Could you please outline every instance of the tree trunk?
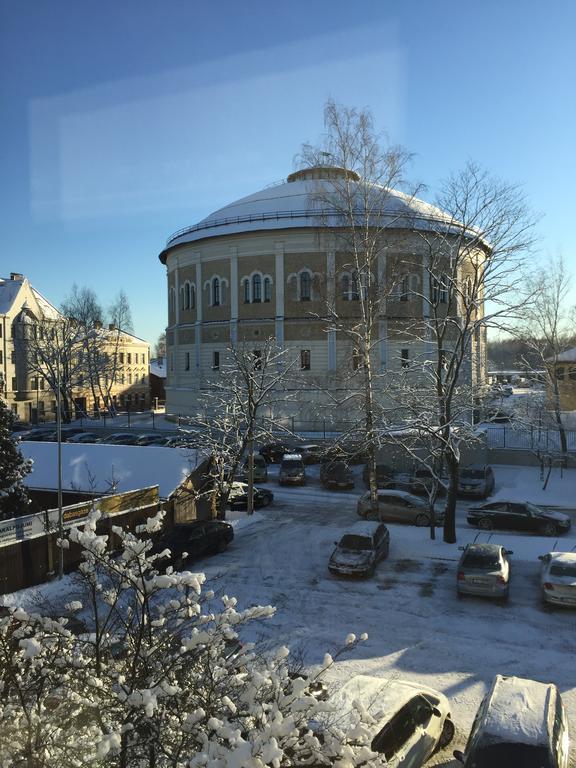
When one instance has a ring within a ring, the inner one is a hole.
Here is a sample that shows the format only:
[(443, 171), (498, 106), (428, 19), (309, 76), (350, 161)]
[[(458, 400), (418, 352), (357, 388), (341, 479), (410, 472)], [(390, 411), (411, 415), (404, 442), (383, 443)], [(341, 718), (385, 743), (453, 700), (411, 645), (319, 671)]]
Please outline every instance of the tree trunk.
[(456, 543), (456, 526), (455, 522), (459, 472), (459, 463), (453, 451), (448, 449), (445, 457), (449, 478), (449, 483), (444, 514), (444, 519), (443, 540), (447, 543)]

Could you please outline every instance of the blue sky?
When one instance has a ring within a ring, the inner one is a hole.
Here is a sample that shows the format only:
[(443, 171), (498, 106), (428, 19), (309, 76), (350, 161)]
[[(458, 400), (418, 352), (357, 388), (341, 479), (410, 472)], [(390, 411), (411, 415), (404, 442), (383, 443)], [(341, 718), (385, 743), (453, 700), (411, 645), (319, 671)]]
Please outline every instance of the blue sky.
[(543, 215), (539, 227), (542, 255), (562, 251), (573, 273), (576, 269), (574, 214), (576, 83), (576, 3), (559, 0), (546, 4), (525, 0), (471, 2), (414, 0), (407, 4), (382, 0), (311, 0), (277, 4), (259, 1), (198, 3), (193, 0), (101, 0), (95, 3), (0, 0), (0, 276), (20, 270), (57, 305), (75, 283), (92, 286), (106, 306), (121, 287), (131, 301), (136, 333), (153, 343), (166, 323), (165, 272), (157, 257), (169, 233), (195, 222), (225, 204), (288, 175), (302, 141), (317, 141), (322, 131), (322, 107), (328, 96), (345, 105), (371, 108), (378, 127), (415, 154), (411, 176), (429, 185), (425, 198), (432, 199), (440, 180), (472, 158), (503, 179), (522, 184), (534, 209)]

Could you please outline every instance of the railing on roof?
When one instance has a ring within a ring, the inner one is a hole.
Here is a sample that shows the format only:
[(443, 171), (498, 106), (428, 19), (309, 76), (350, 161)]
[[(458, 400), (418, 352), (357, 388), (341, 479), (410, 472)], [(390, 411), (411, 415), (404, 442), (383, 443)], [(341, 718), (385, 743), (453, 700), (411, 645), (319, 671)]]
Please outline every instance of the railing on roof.
[[(302, 218), (325, 219), (332, 216), (342, 216), (336, 209), (303, 209), (301, 210), (287, 210), (216, 219), (210, 219), (188, 227), (183, 228), (173, 233), (166, 242), (166, 247), (170, 246), (174, 241), (183, 236), (195, 232), (234, 224), (253, 223), (269, 221)], [(412, 213), (408, 211), (396, 212), (385, 211), (382, 215), (397, 220), (409, 219), (413, 222), (423, 221), (440, 223), (446, 226), (456, 228), (456, 223), (442, 218)], [(360, 222), (366, 219), (366, 213), (359, 209), (356, 213)], [(371, 215), (376, 217), (378, 212), (374, 211)], [(343, 217), (348, 218), (348, 212)]]

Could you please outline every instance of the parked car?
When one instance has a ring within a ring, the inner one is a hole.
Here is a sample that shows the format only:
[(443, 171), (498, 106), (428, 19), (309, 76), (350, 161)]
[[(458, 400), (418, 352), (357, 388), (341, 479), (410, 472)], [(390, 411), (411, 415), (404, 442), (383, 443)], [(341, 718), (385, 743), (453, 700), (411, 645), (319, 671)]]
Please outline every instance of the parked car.
[[(434, 478), (432, 471), (426, 467), (420, 467), (414, 471), (411, 480), (410, 489), (412, 493), (419, 494), (429, 494), (432, 489)], [(443, 496), (446, 492), (446, 488), (448, 480), (446, 476), (442, 475), (439, 478), (438, 494)]]
[[(231, 509), (246, 509), (248, 504), (248, 484), (236, 481), (232, 483), (228, 498), (228, 503)], [(255, 509), (265, 507), (272, 503), (274, 496), (272, 492), (267, 489), (254, 487), (253, 502)]]
[(337, 460), (326, 460), (322, 462), (320, 469), (320, 480), (323, 486), (328, 489), (336, 488), (337, 489), (352, 489), (356, 486), (352, 471), (345, 461)]
[(458, 487), (458, 492), (460, 496), (486, 498), (494, 492), (495, 480), (493, 469), (490, 465), (476, 464), (460, 468)]
[(297, 451), (302, 457), (305, 464), (315, 464), (320, 462), (326, 450), (326, 446), (313, 443), (305, 443), (297, 445)]
[(200, 443), (201, 441), (197, 438), (180, 435), (175, 435), (177, 436), (167, 437), (164, 447), (176, 448), (195, 449), (201, 447)]
[(551, 552), (538, 558), (542, 561), (541, 576), (541, 586), (543, 599), (546, 603), (571, 607), (576, 607), (576, 552)]
[(214, 520), (177, 524), (163, 531), (161, 535), (155, 542), (152, 548), (152, 554), (158, 554), (167, 549), (171, 550), (166, 563), (180, 568), (186, 560), (193, 560), (208, 554), (225, 551), (234, 537), (234, 531), (232, 526), (226, 522)]
[(500, 500), (487, 503), (480, 506), (469, 508), (467, 515), (467, 520), (469, 524), (484, 530), (504, 529), (537, 533), (547, 536), (553, 536), (568, 531), (571, 526), (571, 518), (566, 514), (542, 508), (528, 502), (523, 502)]
[[(259, 454), (255, 454), (253, 457), (253, 473), (254, 481), (259, 483), (262, 482), (267, 482), (268, 478), (267, 462), (263, 456)], [(248, 467), (248, 458), (246, 458), (243, 465), (243, 475), (247, 477)]]
[(454, 757), (467, 768), (569, 768), (569, 746), (568, 723), (560, 693), (555, 685), (522, 678), (496, 675), (477, 712), (464, 752), (454, 750)]
[(17, 438), (23, 441), (41, 441), (39, 442), (49, 441), (52, 436), (55, 432), (54, 427), (48, 428), (35, 428), (17, 433), (13, 433), (13, 437)]
[(513, 552), (497, 544), (483, 543), (474, 543), (458, 548), (463, 551), (457, 569), (457, 596), (468, 595), (473, 595), (499, 598), (504, 600), (508, 599), (510, 579), (510, 563), (508, 558)]
[[(386, 489), (396, 487), (395, 474), (394, 470), (390, 466), (383, 464), (376, 464), (376, 480), (378, 488)], [(362, 476), (364, 484), (368, 487), (369, 485), (369, 466), (367, 463), (364, 467)]]
[[(409, 523), (422, 527), (430, 525), (430, 512), (426, 501), (407, 492), (399, 490), (383, 490), (378, 492), (378, 519), (387, 522), (400, 522)], [(357, 512), (361, 517), (375, 519), (371, 506), (370, 492), (366, 492), (357, 501)], [(443, 524), (443, 515), (440, 511), (435, 514), (435, 521), (437, 525)]]
[(141, 446), (164, 446), (169, 438), (161, 434), (156, 433), (154, 434), (142, 434), (138, 435), (137, 439), (135, 444)]
[(136, 443), (138, 436), (137, 434), (129, 433), (115, 433), (101, 438), (97, 441), (102, 444), (121, 445), (136, 445)]
[(294, 444), (286, 441), (278, 442), (268, 443), (260, 448), (259, 451), (260, 455), (264, 456), (265, 460), (269, 463), (280, 463), (285, 453), (292, 453), (296, 450)]
[(102, 436), (101, 434), (85, 432), (82, 433), (69, 438), (68, 442), (73, 443), (95, 443), (99, 441)]
[(328, 567), (330, 572), (334, 574), (366, 577), (372, 575), (379, 561), (386, 558), (389, 552), (390, 533), (383, 523), (364, 521), (360, 521), (351, 526), (348, 532), (344, 534), (339, 542), (335, 542), (336, 546), (330, 558)]
[(351, 678), (329, 699), (339, 716), (338, 723), (340, 728), (352, 730), (358, 721), (358, 711), (361, 707), (368, 715), (369, 724), (362, 727), (369, 729), (370, 749), (381, 754), (389, 768), (401, 768), (405, 766), (421, 768), (437, 749), (447, 746), (453, 739), (455, 730), (450, 711), (448, 699), (441, 693), (424, 685), (403, 680), (359, 675)]
[(282, 459), (279, 476), (279, 485), (305, 485), (307, 479), (303, 460), (301, 454), (285, 454)]

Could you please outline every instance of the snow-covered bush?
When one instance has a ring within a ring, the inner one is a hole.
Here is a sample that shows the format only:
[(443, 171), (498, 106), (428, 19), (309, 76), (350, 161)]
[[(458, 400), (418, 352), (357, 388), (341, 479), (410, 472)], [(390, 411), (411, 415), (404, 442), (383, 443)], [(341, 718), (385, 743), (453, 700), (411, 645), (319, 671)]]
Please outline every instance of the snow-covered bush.
[[(162, 568), (163, 554), (151, 554), (152, 542), (146, 535), (162, 527), (161, 513), (149, 521), (143, 537), (114, 528), (121, 546), (114, 555), (108, 551), (106, 537), (97, 534), (98, 511), (93, 513), (84, 527), (71, 530), (70, 538), (84, 548), (80, 576), (85, 588), (85, 600), (73, 600), (66, 605), (67, 613), (81, 616), (87, 631), (76, 635), (67, 626), (67, 618), (53, 620), (17, 609), (0, 620), (0, 765), (33, 767), (104, 766), (254, 768), (311, 765), (334, 765), (344, 768), (360, 765), (372, 757), (361, 729), (355, 728), (354, 744), (332, 723), (338, 721), (328, 701), (317, 695), (318, 678), (334, 661), (328, 654), (319, 674), (296, 676), (289, 671), (289, 649), (282, 647), (267, 653), (237, 641), (241, 626), (274, 615), (272, 606), (258, 606), (240, 610), (234, 597), (217, 598), (204, 587), (204, 574)], [(350, 649), (367, 636), (348, 635), (343, 648)]]

